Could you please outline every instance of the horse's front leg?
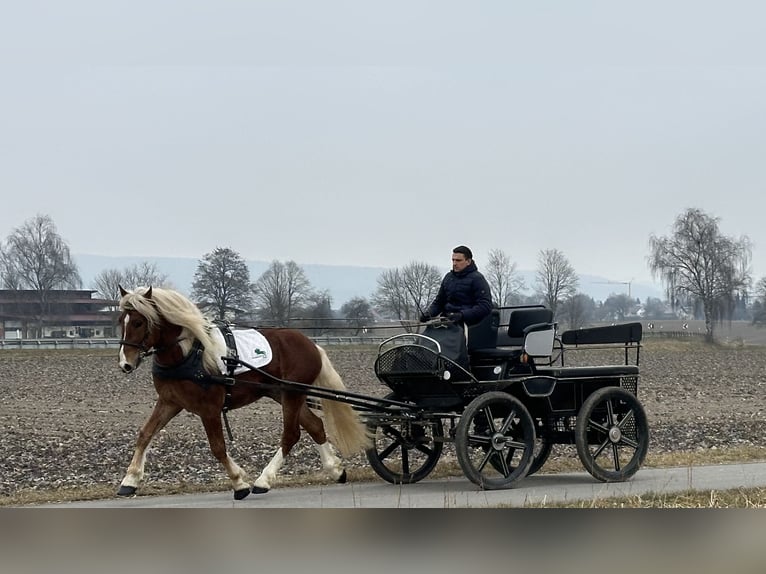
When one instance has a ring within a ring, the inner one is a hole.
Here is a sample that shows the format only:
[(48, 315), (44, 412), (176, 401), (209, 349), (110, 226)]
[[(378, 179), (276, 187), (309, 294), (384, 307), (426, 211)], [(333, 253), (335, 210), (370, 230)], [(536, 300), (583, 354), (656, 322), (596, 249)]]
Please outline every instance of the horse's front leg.
[(220, 414), (216, 416), (206, 416), (201, 418), (208, 438), (210, 448), (213, 455), (224, 467), (234, 489), (234, 499), (241, 500), (248, 496), (250, 492), (250, 485), (244, 480), (245, 476), (245, 472), (241, 469), (227, 453), (221, 418)]
[(150, 416), (140, 430), (132, 459), (118, 491), (118, 496), (131, 496), (135, 494), (144, 474), (146, 451), (153, 437), (173, 418), (181, 411), (181, 407), (159, 398), (156, 403)]

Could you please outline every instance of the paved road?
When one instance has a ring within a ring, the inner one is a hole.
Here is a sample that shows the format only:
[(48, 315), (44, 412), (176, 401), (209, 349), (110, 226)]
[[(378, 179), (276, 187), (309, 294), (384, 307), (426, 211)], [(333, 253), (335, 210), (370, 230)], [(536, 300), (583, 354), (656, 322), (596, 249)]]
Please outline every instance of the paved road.
[(547, 501), (592, 500), (602, 498), (676, 492), (692, 489), (701, 490), (724, 490), (745, 487), (766, 487), (766, 462), (730, 465), (702, 466), (665, 469), (641, 469), (630, 482), (607, 484), (597, 482), (588, 473), (543, 474), (524, 478), (515, 488), (498, 491), (481, 491), (463, 477), (435, 480), (425, 480), (416, 484), (399, 486), (381, 482), (321, 486), (306, 488), (277, 488), (264, 495), (251, 495), (243, 501), (235, 501), (231, 492), (203, 494), (122, 498), (46, 505), (42, 507), (79, 508), (393, 508), (487, 508), (501, 505), (515, 507), (539, 505)]

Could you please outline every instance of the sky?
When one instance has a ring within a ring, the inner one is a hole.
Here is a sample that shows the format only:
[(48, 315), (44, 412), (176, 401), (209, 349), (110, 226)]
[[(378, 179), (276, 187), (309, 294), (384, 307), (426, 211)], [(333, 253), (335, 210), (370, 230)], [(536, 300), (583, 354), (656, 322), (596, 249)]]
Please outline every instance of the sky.
[(675, 218), (692, 206), (719, 218), (722, 234), (752, 239), (754, 278), (766, 275), (765, 185), (766, 181), (766, 4), (754, 1), (533, 2), (497, 1), (204, 1), (29, 1), (0, 3), (0, 241), (36, 214), (50, 215), (74, 254), (200, 258), (217, 247), (231, 247), (247, 260), (390, 267), (421, 260), (448, 269), (453, 246), (469, 245), (480, 269), (491, 249), (503, 249), (520, 269), (535, 269), (542, 249), (559, 249), (578, 272), (620, 281), (651, 281), (647, 260), (650, 236), (669, 236)]

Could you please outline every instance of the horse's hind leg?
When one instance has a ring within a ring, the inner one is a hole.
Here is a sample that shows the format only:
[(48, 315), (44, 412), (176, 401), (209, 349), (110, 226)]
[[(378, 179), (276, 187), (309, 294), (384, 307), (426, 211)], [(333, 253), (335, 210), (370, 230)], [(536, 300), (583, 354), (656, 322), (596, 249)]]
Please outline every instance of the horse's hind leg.
[(327, 437), (322, 419), (309, 409), (305, 404), (300, 416), (300, 424), (304, 428), (314, 441), (321, 460), (323, 470), (335, 481), (339, 483), (345, 483), (347, 480), (347, 475), (340, 458), (336, 455), (332, 446)]
[(331, 478), (336, 482), (341, 483), (347, 483), (347, 474), (342, 462), (335, 454), (329, 441), (325, 441), (324, 443), (316, 445), (322, 464), (323, 470), (328, 473)]
[(234, 490), (234, 499), (241, 500), (248, 496), (250, 492), (250, 486), (244, 479), (245, 473), (227, 453), (224, 437), (222, 423), (220, 415), (203, 417), (202, 420), (208, 439), (210, 448), (213, 455), (224, 467)]
[(305, 407), (305, 397), (289, 397), (282, 400), (283, 422), (283, 429), (281, 443), (275, 454), (256, 480), (252, 489), (254, 494), (262, 494), (269, 491), (272, 483), (283, 464), (285, 458), (300, 438), (300, 429), (299, 422), (303, 407)]
[(155, 405), (151, 414), (139, 432), (133, 456), (130, 464), (118, 490), (118, 496), (131, 496), (135, 494), (139, 484), (143, 477), (146, 457), (146, 451), (153, 437), (173, 418), (182, 410), (179, 406), (164, 401), (160, 398)]
[[(270, 490), (272, 482), (283, 465), (286, 456), (299, 438), (299, 425), (304, 428), (314, 441), (320, 457), (323, 469), (336, 482), (345, 483), (347, 479), (346, 472), (342, 465), (342, 461), (334, 454), (333, 449), (327, 438), (322, 420), (310, 410), (304, 401), (299, 408), (296, 404), (291, 408), (284, 409), (285, 430), (283, 434), (282, 444), (254, 484), (252, 491), (257, 494), (263, 494)], [(290, 424), (296, 411), (299, 415), (294, 425)], [(293, 432), (288, 432), (288, 428)]]

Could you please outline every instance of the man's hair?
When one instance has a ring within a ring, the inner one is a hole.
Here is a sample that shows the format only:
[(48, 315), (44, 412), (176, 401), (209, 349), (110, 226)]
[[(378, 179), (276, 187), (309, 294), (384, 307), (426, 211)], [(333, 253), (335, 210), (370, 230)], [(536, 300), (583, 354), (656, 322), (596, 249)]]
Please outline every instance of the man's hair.
[(453, 253), (458, 253), (463, 254), (466, 258), (467, 259), (472, 259), (472, 251), (467, 246), (461, 245), (453, 249)]

